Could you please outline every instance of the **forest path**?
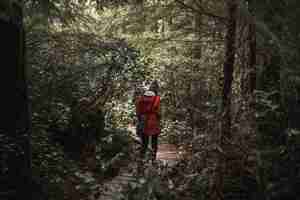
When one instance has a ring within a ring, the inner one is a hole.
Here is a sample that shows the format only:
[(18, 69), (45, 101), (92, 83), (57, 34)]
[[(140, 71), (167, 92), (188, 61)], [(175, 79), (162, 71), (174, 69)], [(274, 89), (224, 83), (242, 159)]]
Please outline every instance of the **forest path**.
[[(179, 150), (178, 149), (175, 145), (166, 143), (159, 143), (158, 146), (157, 156), (157, 160), (161, 161), (164, 165), (172, 166), (173, 165), (178, 161), (182, 152)], [(130, 131), (135, 139), (135, 140), (139, 140), (139, 139), (136, 134), (136, 130), (134, 126), (130, 125), (128, 127), (128, 131)]]
[[(138, 182), (144, 176), (137, 176), (136, 173), (137, 163), (132, 161), (128, 166), (121, 168), (118, 175), (112, 179), (104, 183), (97, 193), (90, 196), (90, 200), (114, 200), (122, 199), (122, 191), (127, 188), (129, 184), (133, 184)], [(158, 144), (157, 160), (161, 165), (171, 167), (175, 165), (179, 159), (181, 153), (174, 144), (164, 144)], [(130, 130), (135, 136), (135, 131), (132, 127)]]

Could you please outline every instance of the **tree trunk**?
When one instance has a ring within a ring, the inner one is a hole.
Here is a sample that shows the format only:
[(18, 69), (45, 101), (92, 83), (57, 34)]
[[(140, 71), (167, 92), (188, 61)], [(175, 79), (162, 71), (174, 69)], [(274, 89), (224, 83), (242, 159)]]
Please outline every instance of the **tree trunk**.
[(226, 38), (226, 50), (225, 61), (223, 67), (224, 79), (222, 97), (222, 133), (221, 137), (223, 142), (225, 138), (230, 139), (231, 137), (231, 117), (230, 112), (231, 100), (232, 88), (233, 76), (235, 57), (236, 49), (235, 45), (236, 35), (236, 20), (237, 8), (237, 4), (235, 0), (232, 0), (228, 2), (228, 6), (229, 16)]
[(241, 88), (243, 97), (248, 99), (248, 96), (252, 94), (256, 88), (256, 29), (253, 14), (253, 4), (251, 0), (248, 0), (248, 9), (251, 16), (247, 22), (248, 26), (247, 41), (247, 60), (246, 71), (246, 75), (243, 81), (243, 86), (245, 86)]
[(231, 0), (227, 2), (228, 15), (227, 30), (225, 44), (226, 51), (224, 64), (223, 67), (224, 79), (222, 97), (222, 111), (221, 128), (219, 145), (223, 151), (222, 156), (221, 153), (218, 161), (218, 165), (216, 181), (216, 199), (223, 199), (224, 177), (227, 168), (227, 164), (224, 158), (224, 154), (228, 153), (227, 142), (229, 139), (229, 142), (232, 137), (231, 128), (231, 101), (232, 87), (234, 66), (236, 49), (235, 45), (236, 41), (236, 37), (237, 5), (238, 7), (236, 0)]
[(22, 8), (18, 5), (9, 3), (9, 12), (0, 11), (2, 16), (6, 16), (0, 19), (0, 24), (1, 30), (0, 34), (1, 46), (1, 61), (3, 67), (0, 80), (0, 86), (2, 94), (0, 101), (1, 108), (0, 129), (0, 186), (0, 199), (31, 199), (31, 161), (30, 138), (30, 121), (28, 105), (28, 99), (25, 69), (25, 37), (22, 20)]
[[(202, 18), (202, 14), (198, 12), (196, 13), (194, 13), (194, 19), (195, 27), (194, 27), (196, 32), (195, 33), (195, 39), (196, 43), (193, 46), (193, 58), (198, 59), (200, 59), (202, 55), (201, 40)], [(198, 2), (201, 3), (201, 2), (202, 1)]]
[[(249, 39), (248, 37), (249, 43), (249, 60), (248, 64), (249, 74), (249, 93), (252, 94), (256, 88), (256, 30), (255, 25), (253, 19), (252, 20), (249, 25)], [(250, 11), (251, 13), (251, 10)]]

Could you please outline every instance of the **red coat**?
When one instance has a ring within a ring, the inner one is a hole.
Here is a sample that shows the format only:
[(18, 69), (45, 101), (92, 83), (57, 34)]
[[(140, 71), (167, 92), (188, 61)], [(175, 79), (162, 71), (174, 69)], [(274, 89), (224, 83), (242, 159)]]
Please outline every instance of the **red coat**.
[(160, 97), (158, 96), (142, 96), (138, 99), (137, 104), (137, 115), (140, 116), (145, 115), (146, 117), (146, 119), (144, 129), (144, 134), (149, 136), (159, 134), (160, 132), (159, 112), (160, 110)]

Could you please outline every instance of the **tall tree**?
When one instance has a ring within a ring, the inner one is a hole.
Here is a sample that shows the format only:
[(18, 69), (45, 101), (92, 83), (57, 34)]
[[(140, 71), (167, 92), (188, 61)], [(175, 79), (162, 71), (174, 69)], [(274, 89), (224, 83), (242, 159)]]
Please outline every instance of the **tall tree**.
[(1, 73), (0, 84), (2, 95), (0, 102), (1, 107), (0, 128), (0, 158), (1, 162), (0, 169), (0, 199), (31, 199), (31, 162), (30, 139), (30, 120), (28, 106), (28, 101), (25, 70), (25, 42), (24, 38), (25, 36), (23, 26), (22, 5), (16, 1), (7, 1), (1, 1), (0, 8), (0, 24), (1, 30), (0, 34), (1, 44), (1, 54), (3, 66), (5, 73)]
[[(234, 67), (236, 50), (236, 45), (235, 47), (236, 39), (237, 13), (238, 5), (236, 0), (227, 1), (228, 17), (227, 26), (227, 30), (225, 42), (225, 60), (223, 66), (224, 79), (222, 97), (222, 116), (220, 138), (220, 146), (226, 154), (228, 149), (226, 147), (232, 136), (231, 129), (231, 101), (232, 87)], [(220, 155), (218, 166), (218, 169), (216, 183), (217, 199), (223, 199), (222, 194), (224, 182), (224, 174), (226, 173), (227, 165), (226, 160), (224, 160), (223, 155)]]

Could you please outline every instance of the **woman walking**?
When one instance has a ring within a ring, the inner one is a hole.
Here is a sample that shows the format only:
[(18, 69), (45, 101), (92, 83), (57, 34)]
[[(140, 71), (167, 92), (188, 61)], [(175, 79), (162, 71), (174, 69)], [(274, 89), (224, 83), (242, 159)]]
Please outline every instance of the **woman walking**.
[(153, 152), (152, 157), (152, 161), (156, 160), (157, 151), (158, 145), (158, 137), (160, 133), (160, 122), (161, 118), (160, 111), (160, 97), (158, 94), (158, 85), (157, 81), (154, 81), (151, 85), (148, 91), (145, 92), (144, 95), (139, 98), (137, 104), (137, 114), (139, 119), (141, 120), (138, 122), (143, 124), (143, 126), (141, 134), (142, 144), (141, 156), (143, 159), (148, 148), (149, 140), (151, 140), (151, 145)]

